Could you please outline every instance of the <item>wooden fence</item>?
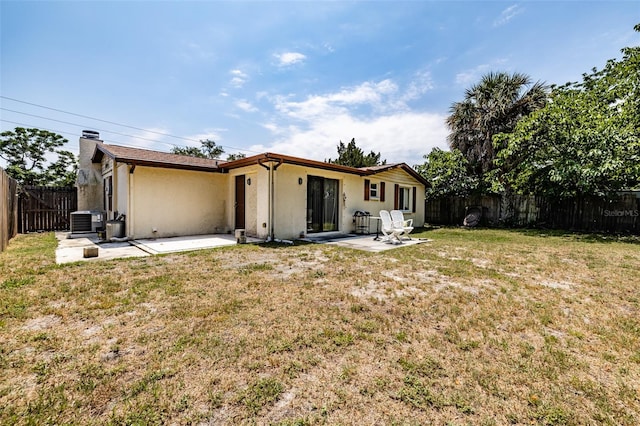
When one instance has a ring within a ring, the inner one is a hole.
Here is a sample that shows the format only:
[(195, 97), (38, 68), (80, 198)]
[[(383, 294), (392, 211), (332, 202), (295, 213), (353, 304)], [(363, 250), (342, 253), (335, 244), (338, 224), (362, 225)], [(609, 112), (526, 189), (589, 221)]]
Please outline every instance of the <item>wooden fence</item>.
[(12, 178), (0, 167), (0, 252), (4, 251), (8, 244), (9, 240), (17, 234), (18, 226), (18, 198), (17, 194), (18, 188), (17, 181)]
[(626, 192), (618, 195), (615, 199), (607, 200), (594, 197), (586, 197), (563, 199), (538, 196), (491, 196), (447, 197), (426, 202), (425, 215), (425, 223), (449, 225), (462, 225), (468, 208), (477, 207), (482, 209), (481, 225), (491, 226), (533, 227), (600, 232), (625, 232), (640, 234), (640, 192)]
[(70, 216), (72, 212), (77, 210), (77, 191), (75, 187), (57, 187), (35, 186), (24, 186), (20, 194), (19, 211), (19, 231), (22, 233), (46, 231), (70, 230)]

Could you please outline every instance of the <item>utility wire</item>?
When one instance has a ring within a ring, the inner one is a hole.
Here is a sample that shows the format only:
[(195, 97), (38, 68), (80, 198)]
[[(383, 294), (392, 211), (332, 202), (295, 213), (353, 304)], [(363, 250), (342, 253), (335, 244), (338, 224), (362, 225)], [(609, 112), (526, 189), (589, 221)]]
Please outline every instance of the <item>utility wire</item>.
[[(52, 121), (64, 124), (72, 125), (82, 127), (87, 127), (80, 124), (55, 119), (37, 115), (23, 112), (0, 107), (0, 110), (2, 110), (15, 113), (33, 117)], [(128, 137), (144, 140), (173, 147), (177, 146), (166, 142), (159, 141), (155, 139), (151, 139), (143, 137), (126, 134), (108, 130), (96, 128), (91, 126), (93, 130), (94, 129), (99, 131), (118, 135)]]
[[(138, 130), (163, 136), (194, 142), (201, 142), (198, 140), (192, 139), (161, 132), (151, 130), (129, 125), (101, 119), (93, 117), (46, 106), (21, 100), (1, 95), (0, 98), (49, 110), (71, 115), (87, 119), (93, 120), (131, 129)], [(258, 152), (242, 148), (220, 145), (223, 148), (227, 148), (233, 150), (242, 151), (252, 153), (258, 153)], [(146, 139), (138, 136), (130, 136), (140, 139)], [(38, 117), (55, 121), (59, 121), (43, 117)], [(111, 132), (111, 133), (123, 135), (116, 132)], [(82, 127), (82, 125), (72, 124)], [(110, 132), (109, 130), (104, 130), (102, 131)], [(154, 142), (163, 143), (163, 142), (154, 141)], [(72, 123), (64, 123), (68, 125)], [(29, 115), (31, 114), (21, 113), (24, 114)], [(131, 135), (124, 135), (129, 136)]]
[[(57, 133), (63, 135), (77, 136), (77, 133), (48, 128), (43, 128), (40, 126), (35, 125), (26, 123), (12, 121), (4, 119), (0, 119), (0, 122), (8, 123), (20, 126), (24, 126), (28, 128), (41, 128), (48, 131)], [(116, 145), (133, 148), (144, 149), (134, 145), (128, 144), (122, 142), (104, 139), (103, 142), (110, 144)], [(68, 148), (73, 151), (78, 151), (78, 149), (72, 146)]]

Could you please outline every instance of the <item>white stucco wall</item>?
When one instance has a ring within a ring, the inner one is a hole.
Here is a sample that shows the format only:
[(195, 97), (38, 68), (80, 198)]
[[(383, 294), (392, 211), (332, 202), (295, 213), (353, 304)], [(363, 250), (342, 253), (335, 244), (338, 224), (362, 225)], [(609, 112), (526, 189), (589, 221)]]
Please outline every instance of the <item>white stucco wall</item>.
[(416, 212), (403, 212), (406, 219), (413, 219), (413, 226), (424, 226), (425, 190), (424, 185), (402, 170), (398, 169), (394, 169), (366, 177), (369, 180), (376, 183), (385, 182), (385, 201), (375, 200), (364, 201), (364, 177), (362, 180), (362, 185), (360, 189), (360, 196), (365, 210), (370, 212), (374, 216), (378, 216), (380, 210), (390, 210), (394, 209), (394, 185), (397, 184), (408, 187), (416, 187), (416, 200), (415, 204), (416, 208)]
[[(268, 224), (269, 220), (268, 203), (268, 192), (269, 188), (268, 181), (269, 172), (261, 166), (255, 165), (232, 170), (227, 176), (228, 182), (227, 197), (228, 201), (226, 213), (226, 222), (231, 230), (235, 229), (235, 177), (243, 174), (245, 178), (245, 231), (247, 236), (266, 239), (268, 235)], [(247, 184), (247, 179), (251, 179), (251, 185)]]
[[(394, 206), (394, 185), (398, 184), (412, 188), (416, 186), (416, 212), (405, 213), (405, 218), (412, 218), (415, 226), (422, 226), (424, 222), (424, 185), (402, 170), (393, 170), (365, 177), (326, 170), (287, 164), (282, 164), (275, 173), (275, 181), (276, 199), (274, 221), (276, 238), (289, 239), (298, 238), (302, 233), (306, 235), (307, 203), (307, 181), (309, 175), (339, 180), (339, 209), (338, 228), (339, 232), (348, 233), (354, 231), (353, 215), (357, 211), (369, 211), (372, 216), (378, 216), (380, 209), (392, 210)], [(376, 182), (385, 182), (385, 201), (374, 200), (364, 201), (364, 183), (365, 179)], [(375, 221), (371, 220), (371, 231), (375, 232)], [(297, 183), (299, 178), (303, 178), (302, 184)]]
[(228, 194), (228, 175), (204, 172), (136, 166), (133, 174), (129, 174), (129, 187), (131, 191), (127, 219), (127, 236), (134, 238), (154, 238), (227, 232), (226, 214)]
[(128, 195), (129, 181), (129, 166), (125, 164), (118, 164), (116, 171), (114, 174), (114, 207), (118, 214), (128, 214), (128, 203), (129, 199)]

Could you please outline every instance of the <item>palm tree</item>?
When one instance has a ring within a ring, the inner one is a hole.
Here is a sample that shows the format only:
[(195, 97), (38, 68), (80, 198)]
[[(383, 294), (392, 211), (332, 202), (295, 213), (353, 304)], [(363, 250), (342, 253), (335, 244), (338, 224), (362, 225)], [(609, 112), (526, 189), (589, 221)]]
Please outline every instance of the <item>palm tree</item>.
[(519, 119), (544, 106), (547, 98), (547, 86), (540, 82), (532, 83), (529, 76), (519, 73), (492, 72), (482, 77), (479, 83), (466, 90), (465, 97), (463, 101), (452, 104), (446, 123), (451, 132), (447, 137), (450, 147), (460, 150), (466, 157), (474, 174), (484, 174), (494, 169), (495, 152), (492, 139), (495, 134), (512, 131)]

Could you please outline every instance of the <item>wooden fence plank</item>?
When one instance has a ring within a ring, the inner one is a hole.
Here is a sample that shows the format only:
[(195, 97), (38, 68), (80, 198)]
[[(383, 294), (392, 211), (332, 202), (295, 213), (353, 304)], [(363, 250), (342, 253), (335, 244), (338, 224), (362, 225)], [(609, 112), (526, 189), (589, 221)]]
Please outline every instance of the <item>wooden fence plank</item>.
[(70, 230), (70, 216), (73, 211), (77, 210), (77, 193), (76, 188), (71, 187), (26, 186), (23, 191), (20, 198), (20, 231), (23, 233), (32, 232), (47, 231)]
[(467, 207), (482, 207), (483, 215), (482, 224), (492, 226), (536, 227), (584, 231), (625, 232), (640, 234), (640, 191), (620, 193), (615, 199), (607, 200), (594, 197), (579, 197), (571, 199), (561, 199), (538, 196), (523, 196), (515, 195), (508, 198), (498, 195), (492, 196), (448, 197), (426, 201), (425, 206), (425, 222), (434, 224), (459, 225), (463, 223)]
[(14, 237), (17, 233), (18, 227), (18, 194), (17, 196), (18, 186), (17, 181), (9, 176), (1, 167), (0, 169), (0, 201), (2, 201), (0, 204), (0, 252), (6, 248), (10, 239)]

